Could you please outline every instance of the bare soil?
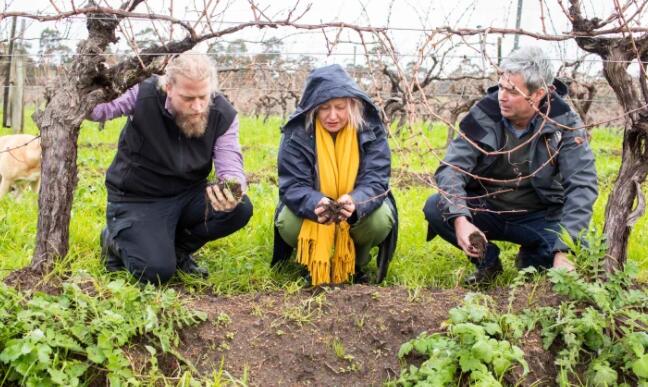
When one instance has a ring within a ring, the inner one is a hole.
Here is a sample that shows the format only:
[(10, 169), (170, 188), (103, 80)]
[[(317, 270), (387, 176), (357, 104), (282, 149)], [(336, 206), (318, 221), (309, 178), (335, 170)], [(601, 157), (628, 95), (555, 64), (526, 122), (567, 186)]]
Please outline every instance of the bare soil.
[[(221, 367), (237, 380), (247, 375), (249, 385), (280, 386), (324, 385), (331, 386), (379, 386), (388, 380), (398, 378), (401, 367), (397, 355), (400, 345), (425, 331), (429, 333), (441, 331), (450, 309), (460, 304), (468, 290), (462, 289), (409, 291), (403, 288), (355, 285), (307, 289), (293, 293), (281, 292), (221, 297), (202, 295), (189, 301), (189, 307), (208, 313), (208, 320), (198, 326), (185, 329), (181, 332), (180, 353), (205, 377)], [(556, 374), (553, 356), (543, 349), (540, 336), (533, 332), (526, 337), (522, 345), (531, 373), (522, 381), (520, 370), (514, 370), (506, 384), (533, 385), (552, 385)], [(535, 305), (554, 305), (559, 302), (546, 284), (527, 285), (519, 289), (513, 302), (513, 310), (520, 310)], [(178, 375), (180, 365), (175, 358), (159, 357), (159, 364), (167, 375)], [(489, 291), (502, 311), (507, 309), (509, 296), (508, 289), (496, 289)], [(127, 349), (135, 360), (140, 349), (134, 346)]]

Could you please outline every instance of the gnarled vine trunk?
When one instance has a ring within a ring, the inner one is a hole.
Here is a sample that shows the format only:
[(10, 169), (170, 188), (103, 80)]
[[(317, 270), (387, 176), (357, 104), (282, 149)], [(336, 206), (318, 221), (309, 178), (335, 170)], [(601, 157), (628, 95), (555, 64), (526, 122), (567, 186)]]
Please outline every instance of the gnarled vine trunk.
[[(648, 58), (648, 33), (636, 38), (628, 34), (622, 37), (614, 38), (596, 37), (598, 38), (582, 37), (576, 38), (577, 43), (583, 50), (597, 54), (602, 58), (605, 78), (612, 88), (626, 115), (623, 142), (621, 166), (606, 206), (604, 232), (608, 246), (608, 256), (605, 262), (606, 271), (622, 268), (627, 258), (627, 248), (632, 227), (638, 218), (644, 213), (645, 205), (641, 187), (648, 173), (648, 91), (645, 66), (641, 65), (638, 81), (639, 87), (635, 85), (636, 81), (628, 72), (629, 65), (633, 60), (644, 61)], [(579, 0), (572, 0), (570, 11), (575, 32), (584, 35), (590, 33), (598, 27), (598, 21), (585, 19), (582, 15)]]
[[(31, 265), (22, 271), (13, 272), (6, 280), (11, 283), (24, 283), (25, 270), (37, 276), (48, 273), (52, 268), (57, 258), (66, 256), (69, 246), (69, 228), (74, 191), (78, 180), (77, 173), (77, 144), (81, 123), (91, 110), (105, 95), (106, 77), (100, 72), (105, 70), (103, 54), (109, 43), (117, 41), (114, 32), (119, 19), (108, 15), (89, 13), (87, 21), (89, 37), (78, 45), (77, 54), (69, 72), (61, 78), (44, 111), (35, 113), (33, 117), (41, 133), (42, 160), (41, 167), (41, 188), (39, 194), (39, 210), (35, 249)], [(135, 5), (142, 1), (132, 1), (131, 6)]]

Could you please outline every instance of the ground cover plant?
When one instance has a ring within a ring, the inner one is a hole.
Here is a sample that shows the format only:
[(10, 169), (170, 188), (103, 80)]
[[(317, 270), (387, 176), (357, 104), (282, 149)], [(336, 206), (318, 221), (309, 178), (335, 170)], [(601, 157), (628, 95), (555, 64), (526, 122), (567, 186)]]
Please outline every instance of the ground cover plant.
[[(177, 328), (193, 325), (205, 318), (204, 314), (190, 311), (184, 308), (176, 292), (170, 288), (159, 292), (151, 286), (140, 288), (119, 280), (111, 281), (102, 288), (89, 277), (85, 282), (73, 280), (62, 285), (61, 294), (38, 293), (27, 298), (4, 284), (0, 284), (0, 367), (4, 374), (0, 384), (15, 382), (30, 386), (58, 385), (74, 386), (103, 377), (112, 385), (123, 385), (137, 382), (137, 376), (122, 348), (136, 336), (149, 335), (152, 339), (145, 346), (152, 358), (147, 372), (150, 377), (158, 373), (155, 356), (158, 351), (164, 353), (173, 352), (178, 343)], [(85, 285), (85, 292), (80, 285)]]
[[(398, 354), (402, 358), (413, 352), (425, 356), (426, 360), (418, 367), (411, 365), (402, 372), (396, 384), (406, 386), (427, 383), (434, 385), (453, 385), (469, 380), (472, 385), (497, 386), (506, 380), (510, 385), (524, 379), (529, 371), (524, 351), (509, 341), (519, 344), (526, 334), (539, 329), (543, 348), (555, 352), (556, 384), (562, 386), (580, 385), (595, 386), (648, 386), (648, 306), (648, 288), (636, 287), (635, 279), (637, 271), (632, 263), (623, 270), (606, 275), (603, 269), (606, 247), (598, 234), (591, 232), (585, 243), (569, 243), (577, 262), (577, 271), (569, 272), (562, 269), (550, 269), (547, 276), (552, 285), (551, 290), (561, 299), (556, 305), (542, 306), (515, 311), (510, 303), (507, 312), (501, 313), (495, 309), (492, 297), (482, 294), (468, 293), (462, 305), (451, 310), (445, 330), (430, 335), (425, 333), (403, 345)], [(511, 288), (509, 298), (515, 300), (515, 292), (527, 275), (536, 273), (534, 268), (523, 270)], [(518, 372), (511, 378), (511, 374), (517, 366)], [(535, 281), (543, 280), (536, 276)]]
[[(104, 224), (106, 194), (103, 182), (105, 172), (112, 159), (123, 120), (109, 121), (103, 131), (89, 121), (83, 125), (79, 143), (79, 183), (76, 189), (70, 228), (70, 252), (41, 284), (45, 293), (21, 292), (5, 287), (1, 288), (0, 381), (34, 385), (87, 383), (104, 378), (115, 382), (176, 385), (232, 383), (257, 384), (269, 376), (288, 384), (329, 380), (338, 385), (359, 381), (409, 383), (417, 372), (400, 375), (399, 347), (413, 338), (412, 349), (454, 345), (447, 336), (433, 336), (438, 333), (476, 335), (459, 330), (475, 322), (473, 316), (461, 318), (463, 311), (489, 306), (479, 322), (491, 324), (471, 346), (500, 348), (513, 357), (473, 355), (472, 363), (479, 372), (465, 372), (472, 362), (458, 358), (452, 383), (477, 381), (477, 374), (508, 384), (522, 378), (525, 361), (531, 369), (525, 380), (585, 384), (589, 380), (641, 383), (645, 367), (645, 311), (639, 308), (648, 278), (648, 237), (645, 217), (636, 222), (629, 247), (629, 269), (635, 268), (635, 280), (622, 273), (605, 285), (587, 257), (600, 257), (600, 244), (576, 249), (581, 266), (577, 277), (554, 271), (547, 276), (555, 288), (546, 288), (546, 293), (563, 295), (568, 301), (559, 307), (535, 308), (527, 315), (516, 315), (526, 323), (523, 337), (506, 327), (505, 317), (515, 312), (501, 303), (502, 288), (516, 283), (515, 246), (501, 243), (505, 271), (490, 294), (495, 301), (486, 301), (487, 296), (470, 296), (466, 304), (460, 305), (467, 292), (458, 286), (463, 275), (472, 268), (460, 252), (438, 238), (425, 243), (425, 223), (421, 209), (426, 198), (435, 191), (428, 182), (444, 151), (429, 152), (444, 145), (446, 130), (442, 125), (421, 124), (413, 129), (417, 136), (406, 133), (390, 139), (393, 152), (393, 192), (400, 206), (401, 232), (395, 257), (383, 287), (356, 286), (325, 290), (323, 299), (308, 289), (297, 264), (271, 271), (269, 265), (272, 249), (272, 218), (277, 199), (276, 164), (280, 119), (241, 118), (241, 140), (250, 182), (248, 193), (255, 207), (253, 217), (245, 231), (207, 245), (198, 254), (199, 261), (211, 271), (208, 279), (179, 276), (163, 289), (140, 288), (127, 273), (106, 273), (99, 261), (99, 233)], [(34, 245), (37, 214), (37, 194), (28, 190), (18, 194), (14, 192), (0, 202), (0, 278), (29, 263)], [(611, 127), (594, 129), (592, 143), (596, 155), (601, 194), (595, 205), (593, 227), (602, 229), (604, 206), (620, 162), (620, 133)], [(526, 305), (543, 306), (543, 292), (530, 296), (527, 284), (519, 283)], [(545, 374), (538, 374), (528, 355), (534, 351), (544, 353)], [(108, 330), (119, 337), (101, 340), (102, 349), (113, 357), (97, 355), (101, 335)], [(534, 328), (541, 339), (530, 349), (523, 342)], [(608, 340), (589, 332), (614, 332)], [(466, 350), (469, 340), (466, 335), (456, 351)], [(423, 330), (433, 335), (418, 338), (426, 344), (414, 344)], [(37, 133), (29, 119), (26, 132)], [(282, 375), (281, 369), (295, 369), (294, 374)], [(285, 359), (274, 358), (288, 347)], [(277, 366), (260, 366), (269, 359)], [(521, 359), (515, 345), (525, 354)], [(543, 287), (532, 282), (531, 289)]]

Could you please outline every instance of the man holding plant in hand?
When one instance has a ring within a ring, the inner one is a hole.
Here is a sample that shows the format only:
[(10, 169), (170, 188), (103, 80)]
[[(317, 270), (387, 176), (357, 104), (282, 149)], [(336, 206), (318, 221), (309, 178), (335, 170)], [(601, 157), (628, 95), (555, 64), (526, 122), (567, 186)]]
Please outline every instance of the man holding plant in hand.
[[(125, 268), (143, 282), (161, 284), (170, 279), (177, 270), (204, 277), (209, 274), (193, 260), (192, 254), (209, 241), (224, 237), (240, 229), (247, 224), (252, 214), (252, 204), (244, 193), (246, 184), (239, 141), (239, 123), (235, 109), (217, 90), (217, 77), (215, 65), (207, 55), (190, 52), (185, 52), (171, 61), (162, 77), (152, 76), (135, 86), (113, 101), (98, 105), (93, 111), (90, 118), (95, 121), (103, 121), (124, 115), (129, 116), (120, 136), (117, 153), (106, 175), (108, 198), (106, 213), (107, 223), (101, 234), (102, 258), (109, 272)], [(208, 185), (207, 179), (213, 164), (219, 179), (228, 183)], [(239, 195), (234, 195), (228, 187), (236, 186)]]

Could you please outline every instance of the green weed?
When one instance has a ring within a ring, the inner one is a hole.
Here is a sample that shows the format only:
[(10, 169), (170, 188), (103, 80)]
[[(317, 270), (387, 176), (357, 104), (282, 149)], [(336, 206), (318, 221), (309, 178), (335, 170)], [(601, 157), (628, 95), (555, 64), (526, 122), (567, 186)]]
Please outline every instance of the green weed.
[(602, 262), (606, 249), (605, 242), (592, 230), (583, 243), (570, 242), (569, 247), (573, 250), (577, 267), (576, 271), (550, 270), (548, 276), (556, 293), (568, 299), (558, 307), (544, 307), (528, 312), (526, 318), (531, 322), (530, 327), (540, 326), (545, 349), (557, 346), (556, 365), (560, 368), (556, 381), (560, 386), (568, 386), (580, 378), (579, 367), (585, 366), (585, 383), (589, 385), (605, 386), (618, 385), (648, 385), (648, 315), (645, 310), (648, 303), (648, 289), (637, 287), (635, 283), (637, 272), (636, 265), (632, 262), (622, 271), (603, 273)]
[(489, 386), (501, 386), (502, 378), (516, 365), (522, 366), (524, 376), (528, 371), (528, 366), (525, 360), (523, 351), (509, 340), (518, 340), (523, 332), (523, 322), (513, 314), (501, 316), (492, 308), (493, 301), (488, 295), (469, 293), (461, 306), (451, 309), (445, 332), (432, 334), (422, 333), (416, 339), (403, 343), (397, 356), (402, 359), (413, 352), (423, 356), (427, 359), (418, 367), (411, 365), (402, 372), (399, 379), (393, 383), (397, 385), (410, 386), (419, 384), (430, 385), (455, 385), (463, 378), (467, 378), (472, 385)]
[(550, 269), (547, 276), (555, 293), (563, 297), (560, 305), (532, 308), (514, 314), (512, 304), (519, 286), (529, 277), (535, 281), (531, 296), (539, 280), (534, 269), (523, 270), (516, 279), (510, 292), (508, 312), (500, 314), (493, 307), (493, 300), (485, 294), (468, 294), (461, 306), (451, 309), (444, 331), (430, 335), (426, 333), (402, 345), (398, 356), (403, 359), (412, 352), (424, 356), (426, 360), (418, 367), (412, 365), (402, 370), (400, 378), (389, 383), (393, 385), (410, 386), (419, 384), (432, 385), (458, 385), (467, 380), (473, 385), (500, 386), (504, 376), (516, 365), (521, 366), (525, 375), (528, 369), (522, 350), (514, 345), (528, 331), (539, 329), (545, 349), (556, 353), (555, 363), (559, 370), (555, 383), (561, 386), (580, 384), (596, 386), (644, 386), (648, 384), (648, 315), (645, 310), (648, 303), (648, 289), (638, 287), (635, 281), (637, 271), (634, 263), (628, 264), (625, 270), (605, 274), (601, 266), (607, 249), (601, 237), (592, 229), (580, 243), (567, 240), (578, 268), (568, 273), (565, 269)]
[[(142, 287), (130, 285), (122, 280), (115, 280), (102, 287), (95, 283), (91, 290), (85, 291), (80, 287), (94, 283), (70, 281), (64, 284), (60, 296), (38, 293), (28, 298), (0, 282), (0, 349), (0, 369), (6, 381), (14, 381), (24, 385), (54, 385), (77, 386), (84, 380), (91, 380), (104, 374), (107, 380), (114, 385), (137, 382), (129, 359), (124, 353), (122, 347), (138, 336), (148, 336), (152, 339), (146, 347), (153, 359), (157, 351), (176, 354), (173, 348), (180, 343), (176, 329), (196, 324), (206, 318), (204, 314), (189, 311), (182, 305), (174, 289), (156, 289), (151, 286)], [(152, 372), (157, 368), (156, 360), (151, 360)]]

